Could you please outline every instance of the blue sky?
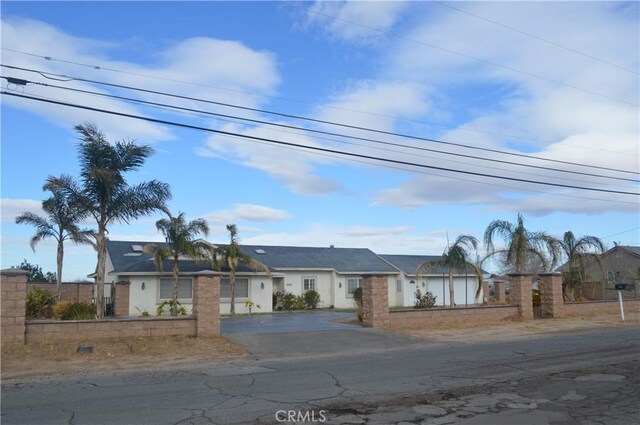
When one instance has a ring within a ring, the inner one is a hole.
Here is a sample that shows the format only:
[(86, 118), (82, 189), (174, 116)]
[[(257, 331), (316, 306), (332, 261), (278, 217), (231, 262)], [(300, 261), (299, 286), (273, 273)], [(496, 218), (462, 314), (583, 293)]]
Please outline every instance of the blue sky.
[[(135, 87), (474, 146), (636, 172), (632, 175), (437, 144), (189, 101), (114, 89), (85, 82), (56, 82), (33, 73), (2, 69), (2, 75), (215, 112), (425, 148), (575, 171), (637, 179), (640, 166), (638, 96), (639, 11), (637, 2), (458, 2), (452, 3), (414, 2), (6, 2), (2, 3), (2, 64)], [(37, 210), (46, 195), (40, 188), (48, 175), (78, 174), (73, 126), (90, 119), (113, 140), (128, 138), (153, 146), (156, 152), (140, 172), (129, 175), (132, 182), (156, 178), (172, 185), (171, 211), (208, 219), (213, 243), (226, 241), (225, 224), (237, 223), (243, 243), (319, 246), (367, 247), (379, 253), (441, 254), (449, 238), (466, 233), (480, 238), (492, 219), (515, 220), (518, 211), (525, 215), (527, 228), (560, 235), (565, 231), (603, 237), (608, 244), (640, 245), (638, 196), (576, 190), (446, 172), (349, 161), (343, 157), (285, 149), (238, 139), (2, 96), (2, 163), (2, 268), (19, 264), (23, 258), (55, 271), (54, 241), (42, 242), (33, 253), (27, 243), (34, 230), (13, 223), (18, 213)], [(137, 104), (32, 85), (17, 88), (2, 81), (5, 90), (243, 134), (472, 172), (638, 193), (638, 183), (474, 160), (451, 155), (396, 148), (347, 139), (154, 109)], [(67, 246), (64, 280), (79, 279), (94, 271), (95, 255), (90, 247)], [(110, 228), (111, 239), (161, 240), (153, 225), (160, 215)]]

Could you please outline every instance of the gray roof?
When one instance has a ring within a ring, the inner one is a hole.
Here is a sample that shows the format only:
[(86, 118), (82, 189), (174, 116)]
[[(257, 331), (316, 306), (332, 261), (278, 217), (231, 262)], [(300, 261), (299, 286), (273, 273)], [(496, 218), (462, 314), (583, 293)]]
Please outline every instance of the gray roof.
[(390, 273), (397, 273), (397, 270), (381, 259), (371, 250), (364, 248), (307, 247), (254, 245), (243, 245), (242, 250), (246, 254), (275, 270), (294, 269), (331, 269), (341, 273), (371, 273), (375, 272)]
[(619, 246), (619, 248), (621, 248), (637, 256), (640, 256), (640, 246)]
[[(442, 257), (433, 255), (394, 255), (384, 254), (379, 256), (403, 272), (408, 275), (415, 275), (417, 269), (422, 263), (427, 262), (431, 265), (429, 269), (422, 274), (430, 275), (439, 275), (444, 273), (448, 274), (450, 270), (438, 263)], [(473, 273), (473, 269), (470, 267), (467, 268), (467, 273)], [(459, 274), (459, 271), (454, 271), (454, 274)]]
[[(341, 273), (397, 273), (397, 270), (381, 259), (369, 249), (353, 248), (307, 247), (252, 245), (242, 245), (242, 251), (247, 255), (265, 264), (273, 271), (288, 269), (298, 269), (319, 270), (326, 269), (335, 270)], [(143, 246), (151, 243), (160, 245), (164, 243), (139, 241), (114, 241), (108, 240), (107, 249), (116, 273), (123, 273), (156, 272), (156, 268), (151, 255), (134, 251), (133, 246), (138, 245)], [(187, 260), (180, 260), (180, 273), (187, 273), (204, 270), (212, 270), (211, 264), (207, 262)], [(172, 261), (167, 260), (163, 270), (169, 273), (172, 269)], [(240, 265), (237, 272), (254, 272), (249, 267)], [(216, 246), (225, 247), (224, 243)], [(229, 271), (223, 267), (222, 272)]]
[[(604, 261), (606, 261), (607, 256), (611, 253), (617, 250), (623, 250), (636, 257), (640, 257), (640, 246), (627, 246), (617, 245), (607, 251), (603, 254)], [(566, 272), (569, 268), (569, 262), (567, 261), (555, 270), (559, 272)], [(587, 259), (586, 265), (591, 264), (593, 261), (592, 256)]]

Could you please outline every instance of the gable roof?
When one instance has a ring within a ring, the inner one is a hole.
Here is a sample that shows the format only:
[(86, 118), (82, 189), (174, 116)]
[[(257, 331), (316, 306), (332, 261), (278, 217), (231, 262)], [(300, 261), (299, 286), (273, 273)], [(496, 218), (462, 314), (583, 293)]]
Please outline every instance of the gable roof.
[[(616, 251), (622, 251), (626, 252), (632, 256), (640, 258), (640, 246), (627, 246), (617, 245), (607, 251), (603, 255), (603, 261), (607, 262), (607, 257), (611, 254)], [(563, 272), (567, 271), (569, 268), (569, 262), (567, 261), (556, 269), (556, 271)], [(595, 261), (591, 257), (590, 256), (585, 264), (585, 265), (589, 265)]]
[(265, 264), (275, 270), (281, 270), (290, 269), (335, 270), (340, 273), (372, 273), (377, 272), (394, 274), (398, 271), (386, 262), (381, 259), (372, 251), (366, 248), (305, 247), (284, 246), (250, 245), (241, 245), (242, 251), (247, 255)]
[[(425, 275), (434, 275), (449, 274), (449, 269), (439, 263), (442, 257), (438, 255), (397, 255), (383, 254), (379, 256), (399, 270), (408, 275), (415, 275), (418, 267), (424, 262), (429, 262), (432, 266), (428, 271), (424, 272)], [(467, 274), (473, 274), (474, 272), (472, 268), (468, 266), (467, 270)], [(458, 275), (460, 272), (454, 270), (454, 274)]]

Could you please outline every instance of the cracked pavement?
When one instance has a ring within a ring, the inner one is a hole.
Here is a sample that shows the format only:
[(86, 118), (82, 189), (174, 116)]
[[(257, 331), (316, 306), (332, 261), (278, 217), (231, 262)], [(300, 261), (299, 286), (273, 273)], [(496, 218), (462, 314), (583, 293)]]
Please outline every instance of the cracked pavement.
[[(639, 374), (640, 336), (636, 328), (611, 329), (539, 336), (526, 339), (473, 343), (434, 343), (379, 330), (358, 328), (339, 330), (252, 336), (254, 346), (261, 348), (242, 359), (191, 368), (144, 372), (116, 372), (110, 375), (6, 381), (2, 385), (2, 424), (277, 424), (276, 412), (292, 410), (315, 415), (306, 417), (307, 421), (341, 424), (549, 424), (616, 425), (640, 423)], [(271, 356), (260, 342), (261, 337), (278, 349)]]

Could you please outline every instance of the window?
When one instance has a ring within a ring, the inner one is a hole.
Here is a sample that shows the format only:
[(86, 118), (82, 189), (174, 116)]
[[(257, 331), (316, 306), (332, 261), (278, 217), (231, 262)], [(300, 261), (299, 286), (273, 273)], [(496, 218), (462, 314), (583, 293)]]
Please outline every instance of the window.
[[(193, 295), (192, 288), (192, 278), (179, 278), (178, 283), (178, 299), (192, 299)], [(171, 300), (173, 296), (173, 278), (160, 278), (160, 300)]]
[(403, 280), (399, 279), (397, 280), (396, 281), (396, 290), (398, 293), (402, 292), (402, 281)]
[[(236, 278), (235, 283), (235, 298), (249, 298), (249, 278)], [(221, 277), (221, 292), (220, 294), (221, 298), (231, 298), (231, 294), (230, 279), (227, 277)]]
[(316, 278), (314, 277), (303, 277), (303, 290), (306, 291), (312, 290), (316, 291)]
[(353, 294), (357, 288), (361, 287), (361, 283), (362, 279), (360, 278), (348, 278), (347, 281), (347, 294), (349, 295), (353, 295)]

